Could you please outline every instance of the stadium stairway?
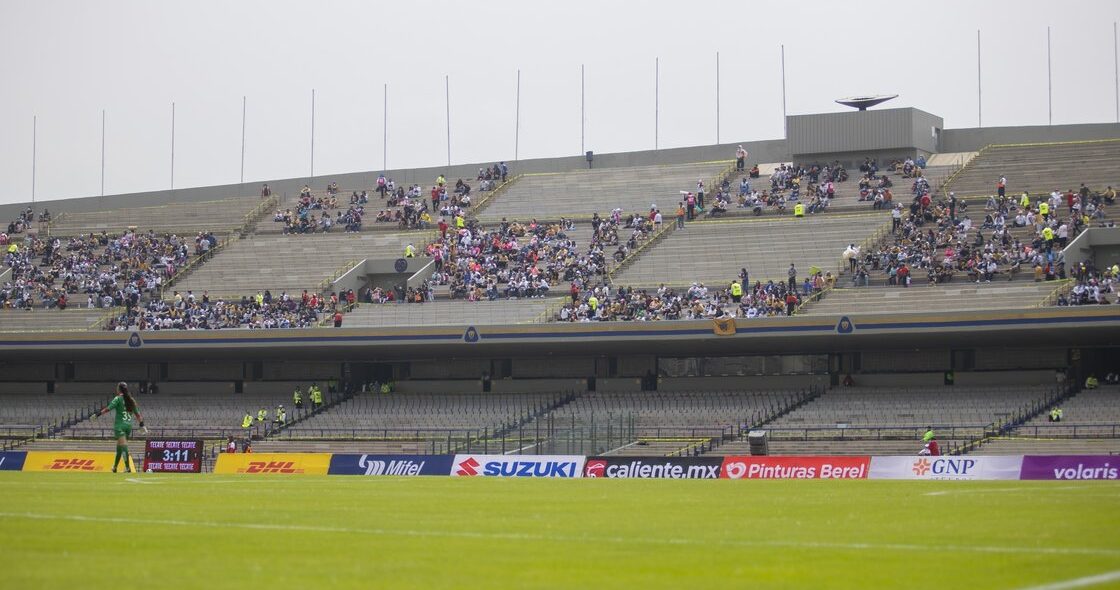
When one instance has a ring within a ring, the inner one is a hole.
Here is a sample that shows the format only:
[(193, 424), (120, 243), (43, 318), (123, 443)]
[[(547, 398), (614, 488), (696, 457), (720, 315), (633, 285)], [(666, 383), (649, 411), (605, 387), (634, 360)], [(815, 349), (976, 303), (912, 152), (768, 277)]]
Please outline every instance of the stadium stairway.
[(1047, 194), (1053, 190), (1077, 190), (1082, 182), (1091, 190), (1101, 192), (1109, 185), (1116, 187), (1120, 174), (1120, 139), (1082, 142), (987, 146), (942, 187), (942, 195), (952, 191), (959, 197), (985, 196), (996, 194), (996, 184), (1001, 175), (1008, 179), (1007, 195), (1016, 196), (1026, 191), (1033, 195)]

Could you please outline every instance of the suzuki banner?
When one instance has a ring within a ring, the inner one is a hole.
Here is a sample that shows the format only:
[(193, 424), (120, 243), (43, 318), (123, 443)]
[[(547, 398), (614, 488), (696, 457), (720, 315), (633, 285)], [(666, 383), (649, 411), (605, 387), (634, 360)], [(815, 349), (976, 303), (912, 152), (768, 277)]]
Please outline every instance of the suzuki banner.
[[(50, 472), (110, 472), (115, 456), (114, 452), (48, 451), (27, 451), (23, 471), (35, 472), (39, 471)], [(125, 469), (122, 461), (121, 470)], [(132, 468), (137, 469), (136, 464)]]
[(660, 478), (683, 479), (718, 479), (723, 462), (723, 457), (623, 457), (612, 456), (608, 457), (588, 457), (583, 470), (584, 477), (593, 478)]
[(540, 477), (549, 477), (572, 478), (581, 477), (585, 461), (585, 456), (543, 455), (456, 455), (450, 473), (453, 476)]
[(1120, 479), (1120, 456), (1024, 456), (1021, 471), (1021, 480), (1115, 480)]
[(222, 453), (218, 457), (214, 470), (215, 474), (297, 474), (320, 475), (327, 474), (331, 461), (331, 453)]
[(448, 476), (454, 459), (453, 455), (411, 455), (335, 454), (331, 457), (328, 473), (333, 475), (398, 476)]
[(870, 457), (866, 456), (729, 456), (724, 458), (720, 477), (727, 479), (863, 479), (867, 477)]
[(0, 471), (22, 471), (26, 457), (26, 452), (18, 451), (14, 451), (10, 452), (0, 452)]
[(1015, 480), (1019, 479), (1023, 456), (877, 456), (872, 458), (869, 478), (874, 479), (976, 480)]

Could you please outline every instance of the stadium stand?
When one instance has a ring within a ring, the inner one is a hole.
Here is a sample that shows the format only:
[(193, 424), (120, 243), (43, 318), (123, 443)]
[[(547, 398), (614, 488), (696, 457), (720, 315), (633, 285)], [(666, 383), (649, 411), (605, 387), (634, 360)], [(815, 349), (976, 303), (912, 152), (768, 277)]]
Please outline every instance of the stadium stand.
[(889, 221), (886, 215), (877, 214), (833, 215), (808, 219), (758, 220), (699, 222), (687, 224), (685, 229), (673, 232), (612, 277), (616, 284), (631, 286), (686, 285), (696, 281), (713, 286), (726, 286), (745, 266), (752, 282), (772, 280), (776, 282), (787, 281), (790, 262), (794, 263), (798, 271), (799, 281), (808, 275), (811, 267), (816, 266), (823, 271), (837, 272), (841, 253), (852, 242), (860, 243)]
[(1002, 175), (1007, 178), (1007, 194), (1016, 196), (1027, 190), (1031, 195), (1047, 194), (1056, 189), (1062, 191), (1070, 189), (1077, 190), (1083, 182), (1091, 191), (1102, 192), (1111, 184), (1115, 189), (1120, 175), (1120, 140), (1020, 145), (993, 145), (985, 148), (942, 188), (942, 193), (953, 191), (960, 197), (995, 195), (997, 182)]
[(108, 401), (108, 396), (53, 394), (49, 395), (37, 394), (21, 394), (7, 393), (0, 395), (0, 436), (23, 436), (36, 433), (43, 434), (53, 433), (66, 426), (86, 418), (98, 406)]
[(65, 212), (55, 216), (49, 225), (48, 235), (65, 237), (106, 232), (114, 235), (132, 227), (141, 232), (174, 233), (190, 235), (202, 231), (225, 235), (243, 231), (276, 201), (239, 197), (206, 202), (174, 203), (158, 206), (83, 212)]
[(85, 331), (97, 327), (106, 320), (113, 310), (76, 308), (64, 310), (45, 310), (37, 309), (10, 309), (0, 310), (0, 332), (45, 332), (68, 331)]
[(590, 212), (608, 207), (621, 207), (625, 212), (635, 211), (648, 212), (651, 204), (656, 204), (665, 212), (675, 210), (681, 191), (694, 191), (699, 178), (703, 180), (708, 190), (715, 190), (711, 186), (719, 175), (728, 168), (729, 162), (704, 163), (582, 170), (562, 173), (523, 175), (499, 196), (490, 200), (475, 215), (482, 221), (488, 223), (499, 222), (503, 219), (526, 221), (531, 219), (557, 220), (561, 217), (574, 218), (590, 216)]
[(915, 284), (908, 288), (898, 287), (850, 287), (834, 289), (818, 301), (808, 305), (803, 312), (814, 315), (845, 314), (857, 309), (863, 312), (927, 312), (977, 310), (1038, 307), (1060, 286), (1052, 282), (1037, 283), (1025, 281), (973, 284), (969, 283), (938, 285)]
[(317, 290), (324, 281), (332, 279), (354, 264), (366, 258), (396, 258), (401, 256), (406, 245), (413, 242), (419, 250), (430, 235), (421, 233), (377, 232), (357, 235), (335, 234), (288, 236), (258, 236), (233, 242), (219, 255), (178, 282), (176, 289), (181, 292), (193, 291), (199, 294), (207, 290), (212, 297), (239, 297), (270, 289), (276, 295), (284, 291), (294, 296), (305, 290)]
[(343, 326), (348, 327), (369, 327), (431, 325), (473, 325), (540, 322), (547, 310), (558, 305), (562, 298), (549, 298), (487, 301), (441, 300), (420, 304), (362, 304), (346, 314)]
[[(962, 444), (980, 439), (994, 424), (1012, 421), (1056, 396), (1050, 386), (969, 388), (958, 387), (892, 388), (835, 388), (760, 428), (769, 432), (771, 454), (864, 454), (868, 453), (915, 454), (922, 448), (921, 437), (927, 426), (932, 426), (943, 449), (951, 449)], [(748, 441), (742, 440), (723, 445), (717, 452), (724, 454), (749, 453)]]

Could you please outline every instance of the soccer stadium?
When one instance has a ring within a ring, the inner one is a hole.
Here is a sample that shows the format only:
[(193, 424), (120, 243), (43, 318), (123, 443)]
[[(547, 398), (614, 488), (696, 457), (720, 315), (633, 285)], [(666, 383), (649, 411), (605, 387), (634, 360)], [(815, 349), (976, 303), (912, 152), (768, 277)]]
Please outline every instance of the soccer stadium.
[(0, 203), (0, 588), (229, 587), (569, 588), (573, 587), (946, 588), (1120, 588), (1120, 207), (1120, 121), (952, 127), (913, 96), (858, 96), (820, 112), (782, 114), (782, 139), (749, 140), (552, 156), (452, 162), (449, 91), (447, 164), (269, 177), (229, 184)]

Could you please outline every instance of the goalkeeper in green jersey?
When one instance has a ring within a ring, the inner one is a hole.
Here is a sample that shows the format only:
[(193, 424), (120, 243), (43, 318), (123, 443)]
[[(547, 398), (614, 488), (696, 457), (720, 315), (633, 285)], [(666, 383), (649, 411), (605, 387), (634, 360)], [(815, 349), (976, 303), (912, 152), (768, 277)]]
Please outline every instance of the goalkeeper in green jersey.
[(115, 473), (122, 458), (124, 459), (125, 471), (129, 472), (134, 470), (127, 446), (127, 441), (132, 432), (134, 418), (139, 424), (141, 428), (145, 428), (143, 419), (135, 399), (130, 395), (126, 382), (120, 382), (117, 386), (116, 395), (106, 407), (92, 415), (91, 420), (111, 411), (115, 412), (113, 432), (117, 440), (116, 454), (112, 470)]

